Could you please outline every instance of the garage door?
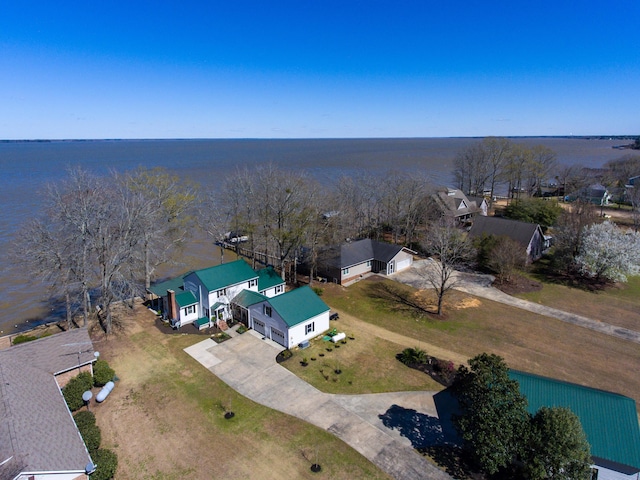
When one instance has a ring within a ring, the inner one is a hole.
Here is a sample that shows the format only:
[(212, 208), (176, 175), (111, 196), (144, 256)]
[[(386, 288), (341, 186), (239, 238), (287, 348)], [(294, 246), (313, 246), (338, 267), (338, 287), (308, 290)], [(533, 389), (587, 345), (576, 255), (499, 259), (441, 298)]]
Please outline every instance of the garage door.
[(396, 271), (401, 271), (407, 268), (411, 265), (411, 260), (412, 259), (408, 258), (397, 262), (397, 266)]
[(278, 330), (274, 328), (271, 328), (272, 340), (286, 347), (285, 338), (284, 334)]
[(265, 323), (262, 322), (258, 320), (254, 320), (254, 330), (259, 333), (263, 335), (267, 334), (266, 333), (265, 328)]

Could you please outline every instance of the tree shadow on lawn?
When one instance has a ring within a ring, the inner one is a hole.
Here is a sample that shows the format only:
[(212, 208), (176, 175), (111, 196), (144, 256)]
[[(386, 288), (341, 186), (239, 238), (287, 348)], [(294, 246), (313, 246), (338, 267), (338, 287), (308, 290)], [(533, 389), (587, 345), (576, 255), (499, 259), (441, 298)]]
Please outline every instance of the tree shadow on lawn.
[(397, 310), (408, 313), (414, 316), (423, 317), (427, 315), (431, 316), (435, 316), (436, 312), (434, 306), (421, 301), (412, 291), (408, 291), (406, 287), (383, 281), (368, 283), (366, 293), (370, 298), (381, 300), (391, 305), (391, 307)]
[[(450, 420), (451, 406), (441, 407), (444, 421), (439, 418), (425, 414), (393, 404), (385, 413), (378, 415), (385, 427), (399, 431), (400, 435), (410, 440), (412, 447), (422, 454), (430, 457), (439, 466), (455, 478), (483, 478), (475, 476), (470, 465), (465, 461), (463, 452), (459, 445), (459, 438)], [(450, 402), (450, 398), (446, 394), (440, 402)], [(438, 414), (442, 415), (439, 407)]]

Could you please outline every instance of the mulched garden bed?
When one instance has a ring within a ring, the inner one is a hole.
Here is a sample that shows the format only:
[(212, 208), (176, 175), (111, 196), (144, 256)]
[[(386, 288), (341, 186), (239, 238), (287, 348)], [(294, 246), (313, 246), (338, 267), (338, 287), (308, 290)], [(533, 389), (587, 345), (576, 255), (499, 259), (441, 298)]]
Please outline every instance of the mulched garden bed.
[[(408, 367), (419, 370), (428, 375), (433, 379), (445, 387), (448, 387), (452, 385), (454, 381), (456, 373), (456, 368), (453, 362), (436, 358), (438, 357), (426, 356), (426, 363), (418, 362), (406, 364)], [(396, 357), (401, 361), (402, 354), (398, 354)]]

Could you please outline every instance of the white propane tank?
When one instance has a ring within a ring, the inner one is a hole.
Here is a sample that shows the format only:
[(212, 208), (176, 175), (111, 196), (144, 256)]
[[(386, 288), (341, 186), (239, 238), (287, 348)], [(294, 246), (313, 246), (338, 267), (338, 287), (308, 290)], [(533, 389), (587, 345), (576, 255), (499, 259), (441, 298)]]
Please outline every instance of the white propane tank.
[(105, 384), (105, 385), (97, 395), (95, 400), (99, 403), (103, 402), (112, 390), (114, 387), (114, 382), (110, 381)]

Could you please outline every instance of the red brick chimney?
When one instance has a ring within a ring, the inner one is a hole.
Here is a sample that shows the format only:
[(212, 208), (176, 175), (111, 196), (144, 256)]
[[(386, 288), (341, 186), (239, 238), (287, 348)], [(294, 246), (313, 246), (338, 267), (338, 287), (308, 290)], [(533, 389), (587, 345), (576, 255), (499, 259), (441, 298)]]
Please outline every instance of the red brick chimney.
[(175, 292), (170, 289), (167, 290), (168, 312), (168, 316), (169, 320), (177, 320), (179, 317), (177, 308)]

